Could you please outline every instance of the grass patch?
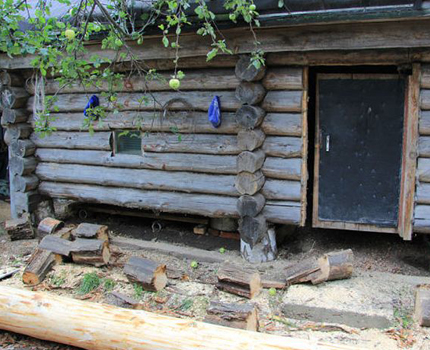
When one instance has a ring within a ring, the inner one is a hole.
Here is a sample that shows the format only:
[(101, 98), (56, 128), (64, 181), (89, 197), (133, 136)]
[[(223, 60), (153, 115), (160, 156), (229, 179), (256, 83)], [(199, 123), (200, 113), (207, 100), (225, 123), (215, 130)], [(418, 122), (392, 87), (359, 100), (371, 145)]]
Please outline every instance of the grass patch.
[(133, 285), (134, 293), (136, 294), (134, 294), (137, 299), (140, 299), (142, 297), (143, 293), (143, 287), (140, 285), (136, 283), (134, 283)]
[(115, 282), (114, 280), (110, 279), (105, 279), (103, 283), (104, 287), (104, 288), (106, 291), (110, 291), (114, 288), (116, 283)]
[(84, 276), (79, 289), (79, 294), (87, 294), (92, 291), (99, 287), (101, 283), (101, 280), (98, 275), (94, 272), (90, 273), (86, 273)]
[(64, 284), (66, 280), (64, 275), (63, 274), (58, 276), (56, 275), (51, 276), (50, 281), (51, 284), (56, 287), (60, 287)]
[(189, 310), (193, 305), (194, 301), (192, 299), (186, 298), (188, 299), (185, 299), (182, 303), (179, 308), (184, 311)]

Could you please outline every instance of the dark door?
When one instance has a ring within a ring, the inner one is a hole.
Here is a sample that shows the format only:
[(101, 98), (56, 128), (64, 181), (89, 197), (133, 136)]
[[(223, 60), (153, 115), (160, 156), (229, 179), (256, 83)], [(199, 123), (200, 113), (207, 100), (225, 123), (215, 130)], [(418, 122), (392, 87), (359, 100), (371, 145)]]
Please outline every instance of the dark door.
[(317, 77), (317, 119), (316, 152), (313, 224), (317, 227), (332, 227), (357, 229), (361, 225), (370, 229), (374, 227), (396, 228), (398, 224), (399, 203), (402, 161), (402, 146), (406, 80), (396, 75), (326, 75), (322, 74)]

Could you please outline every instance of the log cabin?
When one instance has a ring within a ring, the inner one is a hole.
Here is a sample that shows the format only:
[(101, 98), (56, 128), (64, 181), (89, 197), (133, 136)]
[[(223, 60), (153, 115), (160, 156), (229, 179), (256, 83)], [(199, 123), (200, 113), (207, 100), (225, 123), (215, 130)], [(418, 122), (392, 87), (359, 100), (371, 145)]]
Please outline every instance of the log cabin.
[[(57, 94), (57, 111), (53, 112), (51, 124), (57, 130), (43, 139), (35, 132), (34, 97), (40, 87), (29, 83), (32, 56), (13, 57), (0, 56), (2, 120), (9, 149), (11, 208), (14, 218), (33, 211), (45, 200), (100, 204), (143, 210), (239, 220), (242, 256), (250, 262), (272, 261), (276, 255), (276, 231), (272, 224), (348, 230), (395, 233), (406, 240), (412, 239), (413, 233), (430, 233), (430, 1), (414, 0), (308, 0), (284, 0), (284, 8), (278, 8), (278, 1), (256, 1), (261, 25), (256, 32), (267, 63), (258, 70), (249, 65), (249, 54), (254, 49), (252, 34), (247, 26), (226, 24), (220, 27), (234, 55), (221, 55), (210, 61), (205, 58), (211, 42), (190, 32), (182, 37), (179, 66), (186, 74), (179, 91), (172, 91), (168, 84), (157, 81), (147, 82), (141, 77), (125, 73), (124, 84), (117, 91), (120, 113), (108, 115), (101, 123), (94, 123), (94, 134), (82, 129), (84, 108), (91, 96), (106, 91), (107, 86), (84, 88), (78, 84), (59, 88), (58, 82), (50, 78), (43, 87), (46, 95)], [(162, 46), (160, 37), (150, 35), (142, 45), (128, 43), (138, 59), (167, 78), (172, 74), (175, 52)], [(208, 121), (208, 108), (215, 95), (221, 100), (222, 124), (216, 129)], [(88, 46), (89, 52), (112, 56), (110, 51), (102, 51), (97, 41)], [(222, 15), (223, 9), (218, 0), (208, 3), (214, 12)], [(141, 104), (142, 96), (148, 96), (150, 103)], [(127, 72), (125, 61), (118, 69)], [(119, 137), (126, 130), (130, 130), (129, 136)]]

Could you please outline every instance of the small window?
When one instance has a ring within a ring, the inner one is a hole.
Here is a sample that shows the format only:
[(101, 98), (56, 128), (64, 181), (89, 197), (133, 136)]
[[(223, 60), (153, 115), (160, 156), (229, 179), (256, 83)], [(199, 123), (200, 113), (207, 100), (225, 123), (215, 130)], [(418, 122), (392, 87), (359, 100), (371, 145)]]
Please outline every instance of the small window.
[(115, 131), (115, 154), (125, 154), (142, 155), (141, 137), (141, 133), (138, 131)]

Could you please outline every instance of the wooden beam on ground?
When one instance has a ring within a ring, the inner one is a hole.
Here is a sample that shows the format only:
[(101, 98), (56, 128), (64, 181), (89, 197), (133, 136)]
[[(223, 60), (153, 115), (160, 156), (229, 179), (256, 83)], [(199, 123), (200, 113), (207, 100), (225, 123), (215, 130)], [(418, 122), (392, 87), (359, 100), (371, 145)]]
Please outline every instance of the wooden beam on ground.
[[(313, 340), (306, 340), (235, 329), (199, 322), (192, 319), (179, 319), (140, 310), (133, 310), (68, 298), (46, 293), (28, 291), (4, 286), (0, 286), (0, 329), (18, 333), (45, 340), (57, 342), (91, 350), (124, 350), (128, 349), (143, 350), (172, 350), (190, 350), (195, 349), (216, 350), (228, 348), (230, 350), (249, 350), (254, 349), (269, 350), (352, 350), (356, 348), (344, 345), (332, 345)], [(99, 327), (102, 319), (103, 327)]]

